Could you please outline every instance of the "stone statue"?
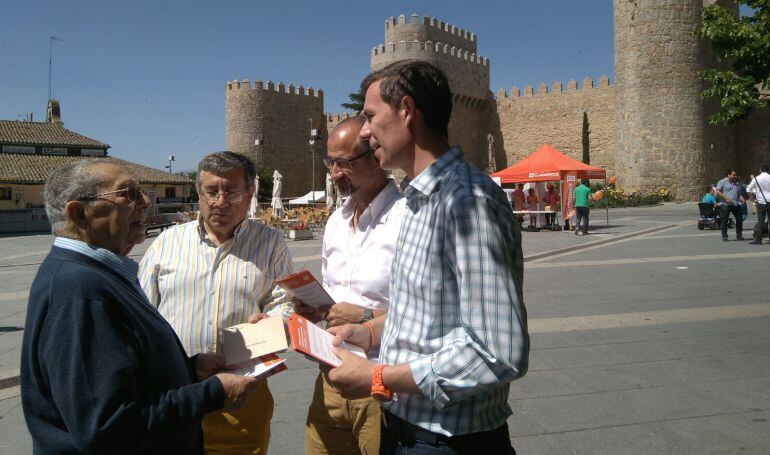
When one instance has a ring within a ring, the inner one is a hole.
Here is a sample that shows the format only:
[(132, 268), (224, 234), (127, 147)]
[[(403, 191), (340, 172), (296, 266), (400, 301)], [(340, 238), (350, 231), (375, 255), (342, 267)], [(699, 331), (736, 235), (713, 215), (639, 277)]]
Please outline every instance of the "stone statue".
[(496, 172), (497, 168), (495, 157), (495, 150), (494, 148), (495, 144), (495, 140), (493, 135), (490, 132), (487, 136), (488, 148), (488, 170), (490, 174)]
[(331, 177), (330, 173), (327, 173), (326, 178), (326, 203), (327, 207), (331, 212), (335, 203), (336, 193), (334, 184)]

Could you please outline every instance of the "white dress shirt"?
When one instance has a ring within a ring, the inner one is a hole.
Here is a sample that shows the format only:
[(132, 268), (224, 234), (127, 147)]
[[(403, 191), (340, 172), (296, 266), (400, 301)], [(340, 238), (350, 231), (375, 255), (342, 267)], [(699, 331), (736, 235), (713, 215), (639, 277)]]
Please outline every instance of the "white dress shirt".
[(326, 225), (323, 242), (322, 257), (322, 268), (323, 286), (336, 302), (347, 302), (374, 310), (387, 310), (390, 301), (389, 292), (390, 273), (404, 209), (404, 200), (394, 183), (390, 181), (372, 201), (360, 216), (356, 228), (352, 228), (352, 223), (355, 201), (350, 197), (342, 207), (331, 215)]
[(754, 178), (746, 188), (747, 192), (751, 192), (755, 194), (758, 204), (766, 204), (768, 203), (767, 199), (770, 199), (770, 176), (767, 172), (763, 172)]

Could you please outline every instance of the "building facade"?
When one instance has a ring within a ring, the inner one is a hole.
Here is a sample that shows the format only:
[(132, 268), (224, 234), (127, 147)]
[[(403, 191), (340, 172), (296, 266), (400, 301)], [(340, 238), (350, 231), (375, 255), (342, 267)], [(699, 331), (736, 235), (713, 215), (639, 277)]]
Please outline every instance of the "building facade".
[(49, 105), (47, 120), (43, 122), (0, 120), (0, 233), (11, 232), (41, 231), (50, 229), (44, 209), (43, 188), (45, 181), (52, 171), (66, 163), (87, 159), (106, 159), (126, 169), (140, 184), (152, 201), (148, 214), (180, 211), (189, 201), (190, 192), (194, 182), (186, 177), (165, 172), (113, 157), (108, 156), (109, 145), (63, 128), (58, 103), (52, 100)]

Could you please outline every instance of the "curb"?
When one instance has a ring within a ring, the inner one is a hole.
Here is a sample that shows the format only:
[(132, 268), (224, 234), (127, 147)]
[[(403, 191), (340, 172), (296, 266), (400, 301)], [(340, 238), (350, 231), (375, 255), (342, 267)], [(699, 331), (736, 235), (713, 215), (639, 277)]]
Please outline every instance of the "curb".
[(598, 240), (584, 244), (567, 247), (565, 248), (538, 253), (524, 257), (524, 262), (527, 262), (548, 257), (592, 247), (611, 243), (663, 230), (679, 226), (676, 224), (669, 224), (644, 230), (622, 235), (612, 238)]

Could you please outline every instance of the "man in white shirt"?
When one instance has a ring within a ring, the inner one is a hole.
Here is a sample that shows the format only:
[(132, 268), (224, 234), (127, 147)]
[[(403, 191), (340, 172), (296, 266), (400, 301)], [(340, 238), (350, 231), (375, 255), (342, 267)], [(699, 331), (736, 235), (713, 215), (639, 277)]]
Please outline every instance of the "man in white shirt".
[(746, 190), (750, 193), (754, 193), (757, 204), (757, 228), (754, 229), (754, 240), (749, 244), (761, 245), (766, 218), (768, 214), (768, 200), (770, 197), (770, 174), (768, 174), (769, 166), (765, 164), (760, 167), (760, 174), (752, 179)]
[[(395, 184), (382, 169), (368, 144), (359, 140), (358, 135), (364, 121), (364, 116), (344, 120), (335, 127), (329, 135), (327, 156), (324, 161), (341, 196), (350, 196), (341, 209), (334, 212), (326, 224), (322, 253), (322, 285), (337, 303), (325, 311), (319, 312), (299, 303), (294, 310), (315, 322), (325, 319), (329, 327), (350, 323), (361, 323), (385, 314), (389, 303), (389, 288), (390, 272), (404, 207), (402, 197)], [(369, 396), (356, 399), (343, 398), (319, 373), (306, 423), (305, 450), (306, 454), (371, 454), (378, 453), (380, 444), (380, 407), (378, 402)], [(378, 352), (374, 349), (368, 353), (369, 359), (377, 359)]]

